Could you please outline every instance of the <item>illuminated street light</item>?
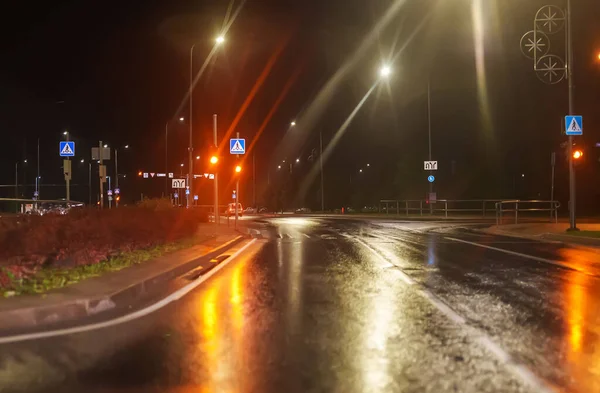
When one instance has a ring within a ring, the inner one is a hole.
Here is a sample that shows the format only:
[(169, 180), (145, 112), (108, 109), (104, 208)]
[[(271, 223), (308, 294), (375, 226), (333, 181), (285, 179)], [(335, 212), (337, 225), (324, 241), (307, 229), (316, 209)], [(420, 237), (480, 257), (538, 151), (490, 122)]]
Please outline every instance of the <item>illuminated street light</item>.
[(300, 161), (300, 160), (298, 157), (296, 160), (296, 163), (299, 163)]
[(105, 143), (103, 147), (105, 148), (108, 148), (108, 145), (106, 144)]
[(277, 170), (281, 169), (281, 165), (278, 165), (277, 169), (279, 169)]
[(83, 159), (81, 159), (80, 162), (83, 163), (86, 161)]
[(179, 120), (181, 122), (183, 122), (185, 120), (184, 117), (180, 117)]
[(223, 35), (219, 35), (215, 40), (217, 44), (222, 44), (225, 40), (225, 39)]
[(216, 156), (212, 156), (210, 159), (210, 163), (214, 165), (215, 164), (218, 162), (218, 157)]
[(29, 161), (26, 159), (25, 158), (23, 162), (26, 163)]
[(238, 164), (235, 168), (235, 172), (238, 173), (240, 173), (242, 171), (242, 167), (239, 165)]
[(388, 78), (391, 73), (391, 68), (387, 65), (385, 65), (381, 67), (380, 72), (380, 76), (383, 78)]
[(583, 152), (580, 150), (577, 150), (573, 151), (573, 158), (576, 160), (580, 159), (583, 155)]
[(199, 154), (197, 157), (196, 155), (196, 160), (199, 160), (200, 158)]
[(68, 135), (68, 131), (64, 131), (63, 134), (64, 135)]
[(124, 148), (125, 149), (129, 149), (129, 145), (125, 145)]
[(293, 121), (289, 124), (293, 127), (297, 124), (295, 123), (297, 122)]
[(185, 165), (182, 163), (181, 162), (180, 167), (183, 167)]
[(359, 172), (362, 173), (363, 171), (363, 169), (360, 169)]
[(370, 164), (368, 163), (365, 165), (368, 167), (370, 167)]

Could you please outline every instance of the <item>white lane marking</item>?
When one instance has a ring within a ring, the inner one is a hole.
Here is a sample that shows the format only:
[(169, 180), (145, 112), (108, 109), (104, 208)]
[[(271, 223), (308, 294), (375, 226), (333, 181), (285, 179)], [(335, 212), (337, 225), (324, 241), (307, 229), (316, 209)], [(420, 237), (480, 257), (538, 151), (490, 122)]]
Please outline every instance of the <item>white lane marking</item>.
[(141, 318), (154, 312), (183, 297), (207, 280), (237, 257), (250, 246), (258, 240), (255, 238), (238, 250), (228, 258), (194, 281), (159, 301), (145, 308), (129, 314), (107, 321), (86, 325), (62, 329), (51, 330), (42, 332), (3, 337), (0, 337), (0, 344), (5, 344), (17, 342), (33, 340), (79, 333), (115, 326)]
[(305, 233), (302, 233), (303, 236), (310, 239), (311, 237), (311, 236)]
[[(391, 263), (372, 247), (362, 240), (358, 238), (354, 238), (354, 239), (370, 251), (383, 262), (391, 267), (392, 266), (401, 267)], [(411, 286), (415, 284), (415, 281), (407, 275), (404, 271), (400, 270), (398, 270), (399, 273), (401, 278), (407, 285)]]
[[(534, 388), (536, 392), (549, 393), (553, 393), (557, 391), (539, 378), (530, 370), (525, 366), (519, 363), (512, 358), (510, 354), (503, 349), (481, 330), (469, 325), (468, 321), (430, 291), (426, 289), (418, 288), (415, 281), (402, 271), (400, 266), (398, 266), (403, 281), (416, 290), (422, 296), (428, 300), (437, 309), (443, 314), (458, 325), (464, 328), (468, 333), (474, 337), (475, 341), (479, 343), (487, 349), (509, 368), (513, 373), (521, 378), (525, 383)], [(355, 236), (355, 240), (373, 253), (377, 257), (381, 260), (390, 263), (390, 262), (368, 244)]]
[(293, 239), (293, 236), (289, 234), (286, 234), (285, 236), (290, 239)]
[(464, 240), (450, 237), (444, 237), (447, 239), (453, 241), (467, 244), (479, 247), (501, 252), (512, 255), (518, 256), (524, 258), (565, 268), (577, 271), (586, 274), (590, 274), (583, 269), (558, 261), (548, 259), (518, 252), (504, 249)]

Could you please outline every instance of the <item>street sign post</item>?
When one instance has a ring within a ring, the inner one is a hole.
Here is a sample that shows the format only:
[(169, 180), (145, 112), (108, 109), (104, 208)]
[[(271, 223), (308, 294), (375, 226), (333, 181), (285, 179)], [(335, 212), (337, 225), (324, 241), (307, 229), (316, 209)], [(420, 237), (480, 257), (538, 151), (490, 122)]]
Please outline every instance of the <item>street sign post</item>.
[(424, 161), (424, 170), (436, 170), (438, 169), (438, 165), (437, 161)]
[(113, 195), (113, 191), (109, 189), (108, 191), (107, 189), (107, 194), (108, 196), (112, 196)]
[(582, 135), (583, 131), (582, 116), (565, 116), (565, 129), (566, 135), (572, 136), (573, 135)]
[(431, 176), (428, 176), (427, 180), (429, 181), (427, 182), (433, 183), (435, 181), (435, 177), (433, 175), (429, 175)]
[(61, 157), (71, 157), (75, 156), (75, 142), (71, 141), (61, 141), (59, 144), (59, 153)]
[(120, 189), (119, 188), (115, 188), (114, 193), (117, 195), (121, 194), (120, 193)]
[(241, 154), (245, 154), (245, 139), (243, 138), (233, 138), (231, 139), (230, 140), (230, 154), (237, 154), (235, 155)]

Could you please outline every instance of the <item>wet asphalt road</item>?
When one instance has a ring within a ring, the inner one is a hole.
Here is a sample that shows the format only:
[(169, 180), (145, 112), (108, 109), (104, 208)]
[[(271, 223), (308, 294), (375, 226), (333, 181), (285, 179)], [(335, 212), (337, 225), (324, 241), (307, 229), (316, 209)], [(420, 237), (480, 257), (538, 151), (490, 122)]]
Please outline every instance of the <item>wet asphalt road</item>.
[(600, 392), (600, 255), (579, 248), (479, 234), (468, 229), (468, 225), (387, 221), (363, 221), (289, 217), (269, 220), (269, 225), (257, 226), (261, 236), (246, 251), (184, 298), (142, 319), (97, 331), (0, 346), (0, 391), (87, 392), (526, 392)]

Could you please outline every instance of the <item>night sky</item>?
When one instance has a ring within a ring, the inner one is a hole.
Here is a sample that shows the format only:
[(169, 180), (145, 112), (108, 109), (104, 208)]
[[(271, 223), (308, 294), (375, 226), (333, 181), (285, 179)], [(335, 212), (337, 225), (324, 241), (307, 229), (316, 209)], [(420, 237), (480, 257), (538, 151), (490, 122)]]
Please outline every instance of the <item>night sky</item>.
[[(272, 114), (256, 144), (257, 200), (268, 192), (267, 177), (273, 188), (287, 189), (289, 204), (318, 206), (318, 179), (309, 175), (317, 160), (308, 161), (321, 133), (326, 146), (355, 107), (377, 80), (379, 66), (388, 61), (394, 69), (390, 80), (377, 85), (336, 145), (326, 164), (327, 208), (351, 204), (370, 204), (386, 198), (423, 199), (428, 186), (421, 162), (427, 158), (427, 82), (431, 85), (433, 155), (440, 165), (436, 187), (438, 198), (550, 198), (550, 152), (557, 151), (557, 198), (566, 205), (567, 178), (560, 121), (567, 112), (567, 83), (548, 86), (536, 79), (531, 62), (520, 54), (519, 39), (532, 28), (535, 11), (544, 4), (564, 4), (560, 1), (487, 0), (305, 1), (247, 0), (227, 32), (225, 45), (218, 49), (194, 90), (194, 155), (201, 154), (196, 172), (206, 171), (212, 136), (212, 113), (218, 114), (220, 138), (229, 130), (252, 140), (271, 110)], [(102, 140), (114, 147), (129, 144), (132, 149), (119, 155), (119, 172), (129, 177), (122, 179), (125, 200), (139, 199), (140, 193), (159, 197), (165, 183), (138, 180), (137, 171), (164, 172), (164, 124), (183, 115), (186, 124), (170, 123), (169, 171), (178, 173), (181, 161), (187, 166), (189, 52), (194, 43), (194, 72), (198, 71), (214, 45), (214, 39), (222, 30), (230, 1), (147, 0), (109, 1), (87, 0), (4, 5), (1, 40), (3, 54), (0, 69), (0, 125), (2, 132), (0, 184), (14, 184), (15, 161), (29, 160), (19, 168), (21, 181), (32, 185), (36, 170), (36, 143), (40, 139), (42, 183), (63, 184), (58, 142), (67, 128), (77, 144), (73, 198), (87, 201), (88, 163), (90, 146)], [(573, 0), (576, 112), (584, 116), (585, 137), (576, 139), (585, 152), (585, 160), (578, 166), (580, 205), (589, 210), (600, 200), (600, 149), (593, 146), (600, 141), (600, 2), (596, 0)], [(477, 70), (472, 2), (480, 2), (484, 56), (483, 69)], [(230, 127), (263, 72), (264, 80), (236, 126)], [(276, 170), (283, 160), (292, 162), (300, 158), (292, 173)], [(252, 203), (250, 182), (243, 181), (243, 203)], [(47, 197), (60, 198), (64, 187), (42, 189)], [(198, 183), (204, 202), (210, 203), (209, 183)], [(229, 172), (234, 162), (224, 151), (221, 170)], [(250, 179), (251, 155), (244, 165), (244, 179)], [(553, 51), (561, 53), (563, 43), (558, 33)], [(14, 188), (3, 188), (0, 196), (14, 196)], [(223, 191), (229, 193), (229, 176), (224, 174)], [(24, 196), (31, 197), (33, 188), (23, 188)], [(231, 16), (242, 2), (233, 1)], [(289, 122), (295, 119), (298, 125), (290, 129)]]

